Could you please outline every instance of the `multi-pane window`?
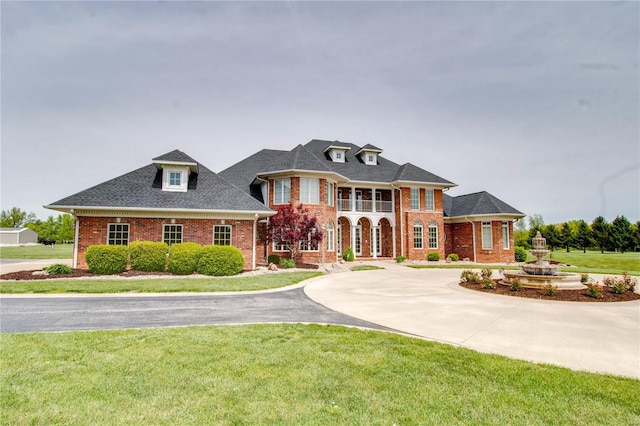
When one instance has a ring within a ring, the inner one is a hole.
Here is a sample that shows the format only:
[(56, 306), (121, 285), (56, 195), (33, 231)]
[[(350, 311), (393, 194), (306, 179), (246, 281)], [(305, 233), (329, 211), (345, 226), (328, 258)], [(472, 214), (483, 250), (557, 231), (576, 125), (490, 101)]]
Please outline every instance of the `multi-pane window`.
[(326, 182), (326, 202), (327, 206), (334, 206), (334, 197), (335, 189), (334, 183), (332, 183)]
[(437, 223), (435, 222), (430, 222), (429, 225), (428, 229), (429, 239), (429, 248), (432, 249), (437, 249), (438, 247), (438, 232)]
[(418, 210), (420, 207), (420, 190), (416, 188), (411, 188), (410, 191), (410, 208), (414, 210)]
[(115, 224), (109, 224), (108, 228), (107, 245), (128, 245), (129, 239), (129, 224), (121, 224), (117, 223)]
[(273, 249), (275, 251), (288, 251), (286, 244), (275, 244), (274, 242)]
[(319, 204), (319, 179), (315, 178), (300, 178), (300, 202), (306, 204)]
[(231, 245), (231, 233), (232, 227), (229, 225), (214, 225), (213, 232), (213, 245)]
[(492, 229), (491, 222), (482, 222), (482, 248), (485, 249), (492, 249), (493, 247), (492, 234)]
[(340, 152), (336, 152), (335, 154), (335, 158), (338, 160), (342, 160), (342, 153)]
[(274, 204), (284, 204), (289, 203), (290, 199), (291, 187), (291, 182), (289, 177), (284, 179), (276, 179), (274, 182)]
[(413, 226), (414, 242), (414, 248), (418, 249), (422, 249), (423, 247), (423, 225), (420, 221), (416, 221)]
[(326, 232), (327, 251), (334, 251), (334, 247), (335, 235), (334, 225), (332, 221), (329, 221), (327, 225)]
[(169, 173), (169, 185), (172, 186), (181, 186), (181, 182), (182, 174), (181, 172), (173, 172), (173, 171)]
[(503, 249), (509, 249), (509, 222), (503, 222), (502, 225), (502, 233), (503, 245)]
[(426, 210), (431, 211), (435, 209), (434, 200), (434, 190), (432, 189), (426, 189), (425, 194), (425, 198)]
[(319, 245), (317, 241), (311, 241), (311, 235), (309, 235), (307, 240), (303, 241), (300, 242), (300, 251), (318, 251), (319, 249)]
[[(376, 254), (379, 255), (381, 254), (381, 232), (380, 227), (373, 227), (371, 230), (371, 247), (370, 249), (373, 254), (374, 250)], [(375, 235), (375, 248), (374, 245), (374, 233)]]
[(163, 225), (163, 242), (170, 246), (174, 243), (182, 243), (182, 225), (175, 225)]

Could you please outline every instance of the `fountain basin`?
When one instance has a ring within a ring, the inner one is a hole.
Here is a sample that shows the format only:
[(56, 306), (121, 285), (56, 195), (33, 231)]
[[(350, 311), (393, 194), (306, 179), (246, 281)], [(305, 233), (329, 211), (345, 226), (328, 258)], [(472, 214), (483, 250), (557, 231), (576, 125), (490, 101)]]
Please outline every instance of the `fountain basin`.
[(514, 278), (518, 278), (523, 287), (543, 289), (550, 284), (556, 286), (558, 290), (583, 289), (587, 287), (581, 283), (581, 277), (579, 274), (558, 272), (556, 268), (556, 275), (537, 275), (529, 274), (522, 270), (504, 270), (504, 278), (501, 282), (504, 284), (509, 285)]
[(526, 264), (521, 266), (522, 270), (531, 275), (542, 275), (549, 276), (547, 275), (555, 276), (559, 274), (558, 266), (549, 264), (548, 262), (544, 262), (541, 264)]

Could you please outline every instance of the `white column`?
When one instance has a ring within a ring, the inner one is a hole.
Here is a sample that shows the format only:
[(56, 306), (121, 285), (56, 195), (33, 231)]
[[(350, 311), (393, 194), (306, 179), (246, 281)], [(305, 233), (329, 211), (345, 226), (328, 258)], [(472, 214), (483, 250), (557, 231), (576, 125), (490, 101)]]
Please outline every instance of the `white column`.
[(350, 246), (354, 255), (354, 260), (356, 259), (357, 253), (355, 245), (356, 237), (355, 239), (356, 233), (356, 226), (351, 225), (350, 231), (351, 235), (351, 244)]
[(372, 189), (372, 212), (376, 212), (376, 188)]
[(377, 257), (377, 232), (376, 232), (378, 228), (377, 226), (372, 226), (372, 231), (373, 229), (372, 236), (373, 254), (373, 258), (376, 259)]
[(356, 202), (355, 198), (356, 196), (355, 191), (355, 187), (352, 187), (351, 190), (351, 211), (356, 211)]
[(393, 243), (392, 248), (393, 254), (393, 258), (395, 258), (397, 257), (396, 252), (396, 226), (392, 226), (392, 235)]

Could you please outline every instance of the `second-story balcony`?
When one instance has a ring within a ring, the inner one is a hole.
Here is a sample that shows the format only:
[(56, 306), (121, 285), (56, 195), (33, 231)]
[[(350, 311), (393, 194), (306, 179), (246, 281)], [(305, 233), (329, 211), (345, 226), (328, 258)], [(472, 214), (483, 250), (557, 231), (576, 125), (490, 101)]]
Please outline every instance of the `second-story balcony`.
[(392, 201), (382, 201), (360, 200), (343, 199), (338, 201), (338, 211), (374, 212), (379, 212), (388, 213), (393, 212), (393, 205)]

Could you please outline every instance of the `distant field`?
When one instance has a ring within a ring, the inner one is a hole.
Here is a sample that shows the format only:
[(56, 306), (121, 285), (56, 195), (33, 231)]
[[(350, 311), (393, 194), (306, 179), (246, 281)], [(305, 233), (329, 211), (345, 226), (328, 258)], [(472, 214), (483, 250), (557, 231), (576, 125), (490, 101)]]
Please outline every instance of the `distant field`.
[(640, 253), (634, 252), (621, 253), (611, 252), (600, 253), (599, 251), (588, 251), (584, 253), (581, 251), (572, 251), (568, 254), (566, 251), (556, 250), (551, 255), (553, 260), (571, 265), (577, 267), (585, 272), (602, 273), (617, 273), (626, 272), (636, 275), (640, 275)]
[(71, 259), (73, 256), (73, 244), (58, 244), (52, 247), (43, 245), (23, 246), (8, 246), (0, 247), (0, 258), (7, 259)]

